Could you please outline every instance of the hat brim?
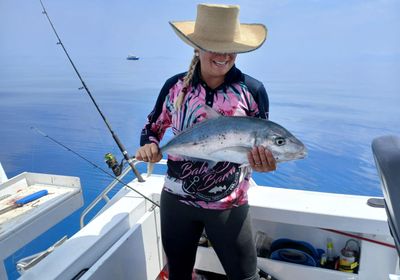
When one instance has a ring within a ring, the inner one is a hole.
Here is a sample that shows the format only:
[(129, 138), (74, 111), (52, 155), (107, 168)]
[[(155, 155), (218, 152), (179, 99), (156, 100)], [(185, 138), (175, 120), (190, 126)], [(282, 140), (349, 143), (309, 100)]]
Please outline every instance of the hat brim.
[(177, 22), (169, 22), (176, 34), (186, 43), (195, 48), (198, 48), (207, 51), (221, 53), (243, 53), (252, 51), (260, 47), (265, 42), (267, 35), (267, 28), (262, 24), (240, 24), (240, 39), (229, 42), (212, 41), (205, 38), (198, 38), (194, 32), (195, 21), (179, 21)]

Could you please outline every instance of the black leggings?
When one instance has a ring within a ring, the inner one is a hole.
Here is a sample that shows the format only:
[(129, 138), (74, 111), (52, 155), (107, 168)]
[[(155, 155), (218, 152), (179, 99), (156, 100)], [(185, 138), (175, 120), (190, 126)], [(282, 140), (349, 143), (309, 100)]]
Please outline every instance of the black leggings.
[(207, 235), (214, 248), (229, 279), (234, 280), (248, 280), (259, 279), (256, 272), (257, 261), (256, 252), (251, 229), (251, 220), (249, 214), (249, 206), (245, 205), (230, 209), (224, 210), (216, 210), (202, 209), (187, 205), (179, 201), (179, 197), (170, 193), (163, 191), (161, 195), (161, 226), (163, 247), (167, 257), (170, 280), (188, 280), (192, 279), (192, 273), (194, 265), (198, 243), (204, 228), (205, 228)]

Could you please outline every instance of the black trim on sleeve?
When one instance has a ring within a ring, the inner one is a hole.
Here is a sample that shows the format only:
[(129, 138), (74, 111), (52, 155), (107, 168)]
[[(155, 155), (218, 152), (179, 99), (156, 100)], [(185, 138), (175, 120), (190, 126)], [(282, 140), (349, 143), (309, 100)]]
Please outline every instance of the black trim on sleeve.
[(160, 92), (154, 107), (152, 111), (148, 116), (148, 121), (146, 125), (142, 130), (141, 134), (140, 143), (141, 146), (153, 142), (149, 140), (150, 137), (154, 137), (159, 141), (162, 139), (158, 139), (158, 136), (154, 134), (151, 130), (151, 124), (155, 122), (161, 114), (165, 100), (171, 88), (176, 84), (179, 79), (183, 77), (186, 73), (187, 72), (183, 72), (172, 77), (167, 80), (160, 91)]
[(258, 106), (260, 118), (267, 119), (268, 119), (269, 115), (269, 102), (268, 95), (263, 84), (263, 83), (252, 77), (246, 74), (243, 74), (243, 81), (249, 90)]

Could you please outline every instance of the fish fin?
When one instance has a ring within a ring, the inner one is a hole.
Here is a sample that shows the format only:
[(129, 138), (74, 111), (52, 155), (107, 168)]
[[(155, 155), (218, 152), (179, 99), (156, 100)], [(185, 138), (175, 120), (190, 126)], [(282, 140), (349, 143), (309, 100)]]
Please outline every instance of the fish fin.
[(206, 162), (208, 166), (207, 165), (208, 169), (211, 169), (215, 167), (215, 166), (218, 162), (218, 161), (202, 159), (202, 158), (187, 157), (183, 157), (184, 159), (184, 160), (201, 162)]
[(218, 162), (218, 161), (203, 159), (205, 158), (200, 158), (185, 156), (180, 155), (176, 154), (173, 155), (178, 157), (183, 158), (181, 159), (185, 161), (198, 162), (206, 162), (208, 165), (208, 169), (212, 169)]
[(147, 177), (150, 177), (153, 172), (154, 168), (154, 163), (149, 162), (147, 165)]
[(169, 155), (176, 157), (178, 157), (181, 159), (179, 160), (188, 161), (204, 161), (202, 162), (206, 161), (205, 159), (193, 157), (181, 155), (176, 153), (170, 153)]
[(208, 165), (208, 169), (213, 169), (211, 168), (215, 167), (215, 165), (219, 162), (215, 161), (208, 160), (206, 161)]
[(217, 118), (221, 116), (221, 114), (220, 114), (212, 108), (210, 106), (206, 105), (203, 106), (203, 107), (206, 113), (206, 118), (209, 119), (213, 119)]
[(251, 148), (250, 147), (240, 146), (231, 146), (233, 147), (228, 147), (214, 151), (212, 153), (212, 157), (217, 160), (222, 161), (229, 161), (243, 165), (248, 164), (247, 153), (247, 152), (251, 150)]

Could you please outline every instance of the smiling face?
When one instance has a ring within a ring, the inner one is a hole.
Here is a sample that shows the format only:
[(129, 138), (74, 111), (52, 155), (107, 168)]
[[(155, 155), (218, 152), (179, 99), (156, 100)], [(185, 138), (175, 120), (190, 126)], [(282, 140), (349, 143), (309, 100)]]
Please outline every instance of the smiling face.
[(219, 85), (223, 83), (225, 76), (229, 70), (233, 67), (237, 55), (235, 53), (227, 54), (216, 53), (199, 50), (199, 56), (201, 68), (201, 73), (202, 79), (206, 82), (209, 87), (214, 88), (218, 87)]

